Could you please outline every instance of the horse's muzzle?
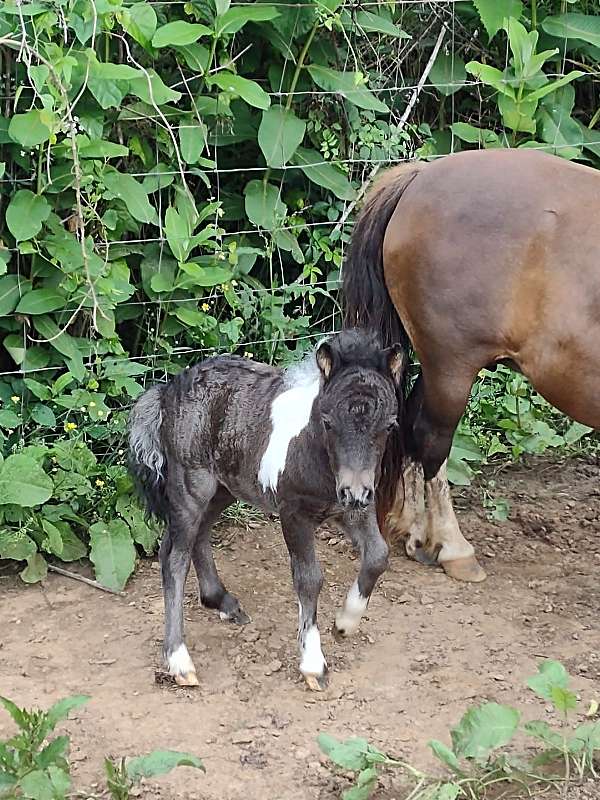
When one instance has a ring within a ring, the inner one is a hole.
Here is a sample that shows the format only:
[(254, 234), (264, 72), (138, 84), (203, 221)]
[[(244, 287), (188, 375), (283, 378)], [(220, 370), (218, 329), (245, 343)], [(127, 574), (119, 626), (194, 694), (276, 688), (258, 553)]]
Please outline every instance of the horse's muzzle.
[(364, 485), (345, 485), (339, 484), (337, 488), (337, 497), (339, 502), (344, 508), (353, 510), (364, 509), (373, 503), (374, 499), (374, 490), (372, 486)]

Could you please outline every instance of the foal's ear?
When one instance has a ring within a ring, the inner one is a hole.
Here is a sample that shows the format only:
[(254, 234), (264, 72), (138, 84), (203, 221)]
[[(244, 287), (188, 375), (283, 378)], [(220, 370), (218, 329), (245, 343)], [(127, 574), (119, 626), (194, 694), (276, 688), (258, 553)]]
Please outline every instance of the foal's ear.
[(383, 351), (386, 366), (395, 384), (400, 385), (404, 371), (406, 359), (405, 353), (400, 345), (393, 345), (393, 346)]
[(326, 380), (330, 377), (333, 366), (333, 353), (330, 346), (327, 342), (323, 342), (316, 351), (316, 359), (318, 366)]

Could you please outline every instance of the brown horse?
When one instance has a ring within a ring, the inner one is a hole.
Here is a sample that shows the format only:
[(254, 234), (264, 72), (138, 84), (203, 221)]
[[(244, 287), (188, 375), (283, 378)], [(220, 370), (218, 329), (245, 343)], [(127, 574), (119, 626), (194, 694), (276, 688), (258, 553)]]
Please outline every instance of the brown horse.
[(452, 577), (474, 581), (486, 578), (470, 545), (462, 536), (452, 507), (445, 468), (454, 432), (465, 408), (473, 382), (481, 369), (502, 361), (521, 371), (550, 403), (577, 421), (600, 429), (600, 171), (530, 149), (496, 149), (455, 154), (434, 162), (405, 165), (390, 169), (372, 188), (354, 228), (351, 253), (343, 274), (347, 324), (377, 330), (385, 347), (399, 341), (408, 350), (412, 345), (422, 368), (411, 391), (402, 423), (410, 460), (404, 472), (404, 489), (378, 510), (388, 532), (406, 536), (407, 552), (421, 561), (441, 564)]

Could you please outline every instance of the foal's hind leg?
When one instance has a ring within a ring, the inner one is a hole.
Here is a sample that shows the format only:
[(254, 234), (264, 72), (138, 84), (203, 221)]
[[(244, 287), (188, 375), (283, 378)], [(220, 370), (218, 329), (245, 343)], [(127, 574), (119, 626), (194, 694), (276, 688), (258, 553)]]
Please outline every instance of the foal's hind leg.
[(485, 579), (485, 573), (475, 558), (473, 546), (462, 535), (453, 509), (446, 472), (446, 462), (451, 448), (454, 431), (464, 411), (474, 376), (468, 373), (463, 374), (449, 370), (443, 373), (424, 370), (424, 377), (413, 426), (413, 445), (415, 456), (423, 466), (427, 506), (427, 535), (425, 541), (408, 541), (407, 552), (414, 548), (414, 554), (417, 559), (441, 564), (449, 576), (471, 582), (477, 582)]
[(242, 609), (237, 598), (227, 591), (218, 574), (214, 560), (210, 539), (211, 528), (222, 512), (235, 500), (225, 487), (219, 486), (214, 496), (210, 502), (198, 526), (198, 532), (193, 546), (192, 557), (198, 579), (200, 604), (207, 608), (218, 610), (221, 618), (242, 625), (249, 622), (249, 618)]
[(344, 527), (349, 536), (361, 555), (361, 565), (358, 577), (350, 589), (344, 603), (343, 607), (337, 612), (333, 631), (336, 638), (351, 635), (357, 631), (362, 617), (366, 611), (372, 592), (379, 577), (387, 569), (389, 549), (381, 534), (374, 514), (367, 513), (347, 522)]

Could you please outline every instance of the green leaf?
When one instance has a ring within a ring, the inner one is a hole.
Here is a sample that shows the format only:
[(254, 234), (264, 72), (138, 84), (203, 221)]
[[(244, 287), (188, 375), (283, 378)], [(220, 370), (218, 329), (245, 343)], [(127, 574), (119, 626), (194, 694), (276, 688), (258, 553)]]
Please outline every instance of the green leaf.
[(54, 800), (55, 796), (53, 786), (46, 772), (39, 770), (35, 770), (25, 775), (20, 781), (20, 786), (23, 796), (32, 800)]
[(26, 722), (26, 717), (23, 711), (12, 701), (5, 697), (0, 696), (0, 702), (5, 709), (19, 728), (23, 729), (27, 723)]
[(25, 568), (20, 574), (22, 580), (27, 583), (35, 583), (45, 579), (47, 572), (47, 563), (43, 557), (38, 551), (27, 558), (27, 565)]
[(569, 113), (562, 105), (553, 103), (551, 95), (540, 107), (537, 114), (537, 119), (541, 126), (541, 139), (551, 145), (549, 151), (556, 155), (568, 159), (580, 158), (582, 152), (583, 138), (579, 124), (571, 117)]
[(179, 136), (181, 155), (184, 161), (189, 164), (193, 164), (197, 162), (206, 146), (207, 142), (207, 130), (205, 125), (195, 120), (187, 120), (184, 118), (180, 124), (179, 129)]
[(280, 198), (280, 189), (269, 183), (265, 184), (262, 180), (252, 180), (245, 186), (245, 208), (247, 216), (252, 223), (265, 230), (273, 230), (280, 226), (287, 213), (287, 208)]
[(460, 139), (468, 143), (476, 144), (480, 147), (499, 147), (501, 144), (498, 135), (493, 131), (482, 129), (466, 123), (457, 122), (450, 125), (452, 132)]
[[(63, 549), (60, 557), (62, 561), (69, 562), (75, 561), (84, 558), (87, 554), (87, 548), (84, 544), (75, 534), (72, 530), (69, 524), (63, 521), (58, 521), (54, 524), (60, 529), (62, 539)], [(47, 505), (44, 510), (48, 509)]]
[(31, 239), (41, 230), (43, 222), (48, 218), (51, 208), (44, 196), (37, 195), (27, 189), (20, 189), (13, 195), (6, 211), (6, 223), (17, 242)]
[(35, 542), (22, 531), (1, 530), (0, 535), (0, 559), (10, 559), (19, 561), (24, 560), (36, 552), (37, 548)]
[(71, 711), (88, 703), (92, 698), (88, 695), (76, 695), (59, 700), (55, 703), (51, 707), (46, 713), (46, 719), (49, 726), (49, 731), (53, 730), (58, 723), (67, 719)]
[(220, 37), (238, 32), (247, 22), (254, 21), (254, 22), (271, 20), (279, 16), (279, 12), (273, 7), (257, 3), (249, 3), (244, 6), (237, 6), (228, 10), (223, 14), (217, 17), (215, 25), (215, 36)]
[(80, 158), (111, 158), (126, 157), (129, 153), (129, 148), (123, 145), (101, 139), (92, 139), (79, 135), (77, 139)]
[(449, 96), (457, 92), (466, 81), (465, 62), (455, 53), (447, 54), (440, 49), (429, 75), (429, 80), (442, 95)]
[(481, 81), (485, 84), (494, 88), (499, 92), (514, 100), (515, 96), (514, 90), (505, 76), (501, 71), (494, 67), (482, 64), (480, 62), (472, 61), (465, 65), (465, 70)]
[(33, 109), (25, 113), (12, 115), (7, 132), (12, 140), (25, 147), (34, 147), (44, 143), (49, 140), (56, 122), (56, 117), (54, 113), (46, 110)]
[(312, 182), (329, 190), (338, 198), (344, 200), (351, 200), (355, 198), (356, 192), (346, 176), (338, 167), (331, 163), (324, 162), (323, 156), (315, 150), (298, 147), (291, 161), (300, 167), (302, 171)]
[(328, 734), (322, 733), (317, 736), (317, 742), (321, 750), (336, 764), (342, 768), (357, 771), (365, 769), (370, 765), (367, 756), (369, 750), (369, 745), (366, 739), (360, 738), (350, 738), (341, 742)]
[(97, 579), (102, 585), (117, 591), (122, 590), (133, 571), (135, 565), (136, 553), (128, 526), (121, 520), (113, 520), (108, 523), (100, 521), (90, 527), (90, 558), (94, 565)]
[(47, 540), (42, 545), (46, 551), (58, 556), (61, 556), (63, 551), (63, 545), (61, 531), (52, 523), (46, 519), (42, 519), (42, 527), (47, 536)]
[(148, 44), (156, 31), (157, 23), (156, 13), (151, 5), (145, 2), (137, 2), (128, 8), (123, 8), (119, 15), (120, 20), (123, 27), (134, 39), (144, 46)]
[(143, 101), (153, 106), (160, 106), (170, 102), (178, 102), (181, 98), (181, 93), (170, 88), (165, 84), (160, 76), (152, 69), (148, 69), (147, 73), (133, 79), (129, 84), (131, 93), (135, 94)]
[(526, 94), (526, 98), (528, 102), (540, 100), (551, 93), (584, 75), (585, 73), (579, 70), (574, 70), (558, 79), (546, 84), (540, 88)]
[(548, 34), (556, 37), (562, 40), (569, 39), (577, 39), (588, 43), (600, 48), (600, 17), (597, 15), (589, 15), (578, 13), (566, 13), (558, 16), (546, 16), (541, 23), (543, 30)]
[(197, 41), (204, 36), (211, 36), (212, 30), (203, 24), (191, 23), (182, 20), (178, 20), (166, 24), (157, 29), (152, 39), (152, 45), (157, 48), (174, 45), (177, 46), (189, 45)]
[(491, 40), (502, 26), (505, 18), (514, 18), (519, 19), (523, 13), (523, 3), (519, 0), (473, 0), (489, 38)]
[(565, 689), (568, 687), (569, 676), (565, 668), (560, 662), (553, 660), (545, 660), (538, 665), (538, 674), (530, 678), (527, 682), (527, 686), (535, 692), (540, 697), (545, 700), (552, 700), (552, 688), (557, 687)]
[[(51, 345), (55, 349), (68, 359), (82, 377), (81, 373), (85, 374), (82, 357), (75, 340), (67, 333), (59, 328), (51, 317), (43, 315), (33, 317), (33, 324), (39, 334), (47, 340)], [(73, 369), (69, 370), (77, 377)]]
[(30, 456), (23, 454), (15, 454), (7, 457), (0, 468), (0, 505), (11, 504), (29, 508), (45, 503), (52, 495), (53, 486), (52, 481), (39, 464)]
[(26, 314), (43, 314), (63, 308), (66, 304), (66, 300), (64, 296), (52, 289), (41, 288), (33, 290), (24, 295), (15, 309), (15, 313)]
[(0, 427), (6, 428), (11, 430), (17, 428), (21, 423), (21, 418), (11, 409), (2, 409), (0, 412)]
[(459, 761), (453, 751), (443, 743), (437, 740), (431, 740), (427, 743), (436, 757), (453, 771), (457, 774), (462, 775), (463, 773), (461, 769)]
[(548, 723), (544, 721), (529, 721), (523, 726), (525, 731), (530, 735), (559, 750), (561, 750), (563, 746), (563, 738), (561, 734), (550, 727)]
[(17, 275), (11, 275), (0, 276), (0, 317), (6, 316), (12, 313), (16, 307), (23, 292), (28, 290), (28, 286), (23, 286), (23, 280)]
[(137, 180), (130, 175), (114, 171), (107, 171), (104, 176), (104, 183), (110, 194), (122, 200), (125, 204), (132, 217), (140, 222), (147, 223), (156, 223), (156, 212), (150, 203), (145, 189)]
[(485, 703), (477, 707), (468, 710), (462, 718), (458, 726), (452, 729), (451, 734), (455, 756), (480, 760), (488, 757), (492, 751), (508, 743), (516, 732), (521, 714), (516, 709), (494, 703)]
[(368, 800), (376, 786), (378, 779), (378, 773), (376, 768), (371, 766), (365, 769), (361, 770), (357, 777), (357, 780), (355, 785), (342, 793), (342, 800)]
[[(191, 280), (194, 286), (203, 287), (210, 287), (224, 283), (230, 280), (232, 276), (232, 272), (230, 268), (215, 266), (204, 266), (195, 262), (193, 260), (180, 265), (181, 269)], [(191, 282), (186, 280), (184, 284), (189, 285)]]
[(150, 778), (166, 774), (178, 766), (190, 766), (205, 771), (202, 761), (194, 755), (184, 752), (164, 750), (157, 750), (147, 755), (134, 758), (127, 761), (126, 768), (127, 774), (131, 781), (137, 782), (142, 778)]
[(258, 83), (226, 71), (222, 71), (211, 77), (211, 81), (223, 90), (241, 98), (247, 103), (252, 106), (265, 110), (270, 107), (270, 97), (262, 88)]
[(106, 62), (97, 61), (94, 56), (90, 60), (90, 75), (98, 79), (109, 81), (129, 81), (140, 76), (141, 72), (140, 69), (132, 67), (124, 63)]
[(559, 686), (551, 686), (551, 700), (557, 710), (565, 715), (570, 710), (577, 708), (577, 696), (571, 691)]
[[(356, 26), (366, 32), (372, 32), (403, 39), (411, 39), (410, 35), (404, 31), (387, 17), (380, 13), (373, 13), (369, 11), (362, 10), (358, 10), (354, 18)], [(348, 14), (352, 23), (352, 16)]]
[(516, 132), (524, 132), (535, 133), (536, 129), (536, 124), (533, 118), (537, 107), (537, 103), (536, 99), (530, 100), (531, 95), (526, 95), (526, 99), (519, 102), (517, 102), (507, 95), (500, 94), (497, 100), (499, 109), (502, 115), (502, 120), (507, 127)]
[(192, 231), (188, 219), (173, 207), (170, 207), (166, 209), (164, 229), (168, 244), (175, 258), (180, 262), (185, 261), (192, 248)]
[(260, 126), (258, 132), (258, 142), (268, 166), (274, 168), (279, 168), (287, 164), (291, 157), (303, 140), (306, 128), (306, 122), (298, 118), (293, 111), (278, 105), (271, 107), (263, 112)]
[(362, 74), (357, 72), (344, 72), (331, 69), (317, 64), (306, 67), (312, 78), (322, 90), (334, 92), (347, 99), (358, 107), (383, 113), (388, 113), (389, 109), (387, 105), (375, 97), (364, 85)]
[(585, 436), (593, 431), (594, 429), (577, 422), (573, 422), (565, 433), (564, 439), (567, 444), (572, 445), (581, 440)]

